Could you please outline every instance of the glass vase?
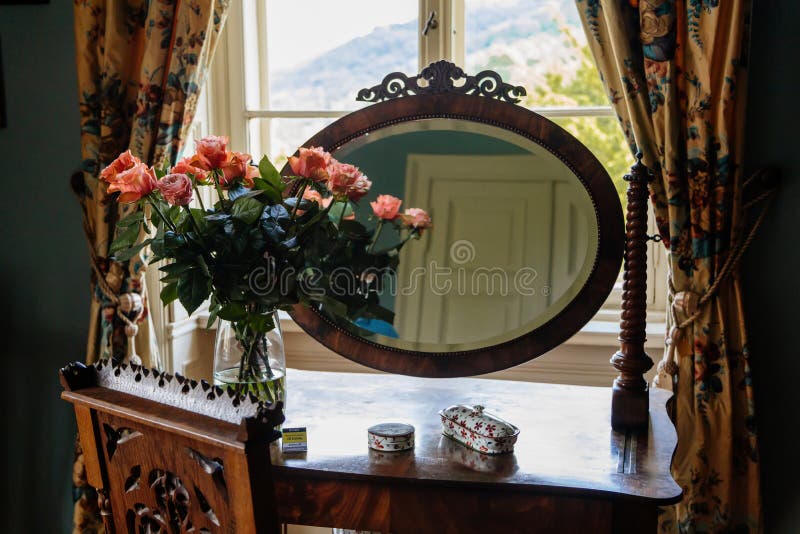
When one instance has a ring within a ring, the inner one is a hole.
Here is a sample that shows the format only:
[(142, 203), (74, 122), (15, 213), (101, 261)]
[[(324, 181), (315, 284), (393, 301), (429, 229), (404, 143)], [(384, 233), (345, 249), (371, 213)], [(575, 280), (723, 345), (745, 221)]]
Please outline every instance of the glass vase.
[(286, 369), (283, 339), (277, 312), (268, 312), (275, 327), (265, 333), (249, 333), (243, 324), (223, 320), (219, 321), (216, 335), (214, 357), (214, 384), (222, 387), (233, 388), (240, 393), (253, 393), (260, 400), (270, 402), (281, 401), (286, 405), (286, 384), (285, 379)]

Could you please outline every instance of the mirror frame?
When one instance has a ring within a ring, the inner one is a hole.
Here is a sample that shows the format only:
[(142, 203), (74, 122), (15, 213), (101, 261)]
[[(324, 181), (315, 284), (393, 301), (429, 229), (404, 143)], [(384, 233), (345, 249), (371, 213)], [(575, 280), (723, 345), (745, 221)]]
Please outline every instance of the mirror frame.
[[(425, 377), (452, 377), (478, 375), (502, 370), (531, 360), (562, 344), (582, 328), (603, 305), (619, 275), (623, 257), (625, 238), (624, 217), (618, 194), (608, 173), (591, 151), (565, 130), (544, 117), (515, 104), (514, 92), (524, 95), (524, 89), (499, 82), (499, 76), (488, 71), (467, 77), (463, 86), (453, 86), (453, 74), (448, 74), (449, 86), (438, 90), (434, 80), (423, 71), (421, 75), (410, 79), (399, 73), (389, 74), (381, 85), (360, 91), (359, 100), (390, 99), (366, 107), (344, 116), (319, 132), (306, 142), (303, 147), (320, 147), (332, 153), (350, 141), (370, 132), (403, 122), (433, 118), (443, 118), (473, 121), (505, 129), (531, 140), (557, 157), (576, 175), (590, 196), (597, 221), (599, 243), (592, 270), (587, 280), (576, 296), (556, 315), (540, 326), (509, 341), (487, 347), (457, 352), (422, 352), (385, 346), (359, 337), (337, 325), (318, 310), (297, 304), (289, 314), (302, 329), (331, 350), (353, 361), (374, 369), (391, 373)], [(494, 90), (479, 82), (489, 72)], [(393, 77), (402, 76), (404, 85), (392, 85)], [(415, 81), (425, 78), (429, 84), (420, 88)], [(291, 171), (287, 163), (281, 174), (289, 175)]]

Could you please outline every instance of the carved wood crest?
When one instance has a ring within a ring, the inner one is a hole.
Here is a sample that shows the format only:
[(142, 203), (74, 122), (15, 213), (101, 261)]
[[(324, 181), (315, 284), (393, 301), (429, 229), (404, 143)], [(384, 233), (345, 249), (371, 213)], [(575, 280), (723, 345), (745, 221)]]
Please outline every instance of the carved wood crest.
[(410, 77), (400, 72), (393, 72), (384, 77), (381, 83), (370, 88), (364, 88), (359, 91), (356, 100), (367, 102), (378, 102), (413, 95), (451, 93), (481, 96), (492, 98), (511, 103), (517, 103), (527, 94), (524, 87), (512, 85), (503, 81), (501, 75), (495, 71), (485, 70), (473, 76), (466, 74), (459, 66), (444, 60), (440, 60), (424, 68), (419, 75)]

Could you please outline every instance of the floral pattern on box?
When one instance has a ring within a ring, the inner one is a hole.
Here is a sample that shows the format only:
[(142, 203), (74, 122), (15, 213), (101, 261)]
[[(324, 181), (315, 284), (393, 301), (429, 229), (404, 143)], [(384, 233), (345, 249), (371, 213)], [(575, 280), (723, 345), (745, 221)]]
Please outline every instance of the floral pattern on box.
[(485, 411), (482, 406), (475, 406), (455, 405), (439, 412), (442, 424), (442, 431), (444, 435), (472, 449), (485, 454), (499, 454), (512, 452), (520, 431), (517, 427)]

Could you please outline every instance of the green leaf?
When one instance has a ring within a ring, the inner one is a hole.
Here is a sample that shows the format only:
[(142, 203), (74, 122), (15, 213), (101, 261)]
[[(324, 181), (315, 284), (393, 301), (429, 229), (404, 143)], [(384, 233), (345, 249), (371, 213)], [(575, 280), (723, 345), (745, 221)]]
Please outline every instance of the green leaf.
[(215, 222), (223, 222), (229, 219), (230, 215), (226, 213), (222, 212), (214, 212), (216, 213), (211, 213), (204, 216), (205, 221), (214, 223)]
[(164, 234), (164, 247), (170, 251), (173, 251), (186, 245), (187, 242), (185, 236), (172, 231), (166, 231)]
[(109, 250), (109, 253), (112, 254), (116, 252), (133, 246), (140, 234), (140, 225), (135, 224), (131, 226), (125, 227), (118, 233)]
[(115, 225), (120, 228), (129, 227), (135, 224), (143, 222), (144, 216), (144, 211), (137, 211), (120, 220)]
[(161, 226), (157, 226), (156, 235), (152, 242), (152, 250), (156, 257), (163, 257), (166, 253), (164, 239), (165, 230), (164, 225), (159, 225)]
[(160, 294), (160, 298), (164, 307), (178, 298), (177, 286), (177, 282), (167, 284), (162, 290)]
[[(228, 198), (231, 200), (235, 200), (240, 197), (248, 193), (251, 193), (252, 191), (241, 184), (236, 184), (235, 186), (228, 189)], [(256, 195), (261, 192), (255, 192)]]
[(202, 273), (211, 279), (211, 275), (209, 267), (205, 260), (205, 258), (201, 255), (196, 255), (196, 262)]
[(269, 332), (275, 328), (272, 314), (251, 314), (247, 320), (251, 330), (257, 333), (265, 333)]
[(208, 296), (211, 290), (210, 279), (197, 269), (194, 269), (187, 272), (185, 277), (182, 277), (177, 283), (177, 292), (178, 298), (188, 314), (192, 314), (205, 300)]
[(179, 274), (189, 270), (195, 267), (193, 264), (189, 263), (177, 262), (162, 265), (159, 270), (165, 273), (172, 274)]
[(173, 263), (162, 265), (159, 270), (167, 274), (159, 280), (166, 283), (177, 282), (187, 272), (198, 267), (194, 263), (183, 261), (177, 261)]
[(221, 319), (229, 321), (241, 321), (247, 317), (247, 312), (243, 303), (232, 302), (219, 309), (218, 315)]
[(280, 203), (282, 199), (282, 195), (281, 190), (276, 189), (273, 185), (265, 179), (256, 177), (254, 180), (254, 189), (260, 191), (263, 195), (267, 197), (270, 202), (274, 204)]
[(129, 260), (132, 258), (153, 241), (152, 239), (148, 239), (140, 243), (129, 248), (118, 252), (113, 255), (114, 259), (119, 262), (124, 262)]
[(214, 306), (212, 305), (209, 309), (209, 317), (206, 326), (207, 329), (210, 329), (212, 327), (218, 316), (218, 313), (220, 309), (218, 305)]
[(343, 220), (340, 226), (340, 231), (351, 236), (364, 238), (369, 237), (369, 233), (364, 225), (354, 220)]
[(235, 218), (249, 225), (256, 221), (261, 215), (264, 209), (265, 205), (253, 198), (244, 197), (236, 200), (233, 204), (231, 215)]
[(279, 192), (282, 192), (285, 186), (282, 180), (279, 172), (270, 161), (268, 157), (264, 156), (260, 161), (258, 166), (261, 177), (275, 189)]

